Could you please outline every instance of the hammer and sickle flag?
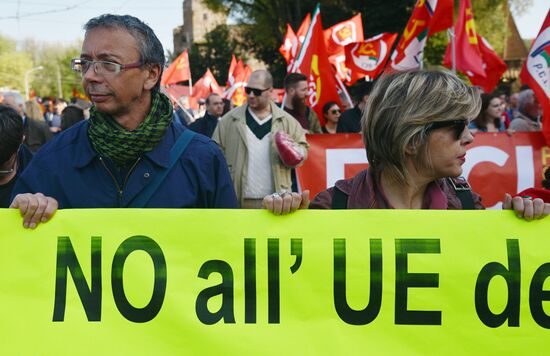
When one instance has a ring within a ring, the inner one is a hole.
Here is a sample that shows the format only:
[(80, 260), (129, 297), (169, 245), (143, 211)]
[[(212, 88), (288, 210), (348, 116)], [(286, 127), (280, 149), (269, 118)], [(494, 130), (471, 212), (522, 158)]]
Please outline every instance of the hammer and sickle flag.
[(187, 81), (191, 79), (191, 75), (188, 55), (188, 51), (185, 50), (176, 58), (164, 72), (162, 76), (161, 83), (163, 86), (177, 83)]
[(382, 33), (365, 41), (350, 44), (345, 47), (346, 59), (346, 67), (351, 70), (351, 77), (350, 81), (351, 85), (361, 78), (368, 76), (370, 80), (373, 80), (381, 74), (389, 57), (391, 49), (397, 37), (397, 33)]

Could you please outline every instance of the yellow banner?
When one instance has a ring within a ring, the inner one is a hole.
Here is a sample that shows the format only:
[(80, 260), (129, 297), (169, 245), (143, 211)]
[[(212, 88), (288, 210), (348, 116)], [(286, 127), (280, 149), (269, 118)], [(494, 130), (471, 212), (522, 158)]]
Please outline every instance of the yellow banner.
[(32, 230), (24, 230), (17, 210), (0, 210), (0, 349), (5, 355), (20, 354), (134, 354), (442, 354), (547, 353), (550, 340), (550, 219), (530, 222), (519, 220), (510, 211), (301, 211), (286, 217), (274, 216), (265, 211), (223, 210), (112, 210), (104, 209), (59, 211), (52, 221)]

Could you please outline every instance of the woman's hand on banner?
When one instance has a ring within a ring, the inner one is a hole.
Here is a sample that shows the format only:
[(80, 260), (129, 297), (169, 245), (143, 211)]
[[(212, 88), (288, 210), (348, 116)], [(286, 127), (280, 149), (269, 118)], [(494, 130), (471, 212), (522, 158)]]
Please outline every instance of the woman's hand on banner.
[(527, 196), (515, 196), (514, 198), (509, 194), (505, 194), (505, 199), (503, 205), (503, 209), (514, 210), (518, 218), (524, 219), (528, 221), (544, 218), (550, 214), (550, 203), (545, 203), (542, 199), (538, 198), (533, 199)]

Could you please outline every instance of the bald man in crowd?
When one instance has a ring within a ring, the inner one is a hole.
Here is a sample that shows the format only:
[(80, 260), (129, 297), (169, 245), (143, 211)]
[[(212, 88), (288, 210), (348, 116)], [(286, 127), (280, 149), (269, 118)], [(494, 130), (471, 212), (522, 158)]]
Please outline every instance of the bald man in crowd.
[(291, 169), (302, 164), (306, 158), (309, 147), (305, 138), (305, 132), (297, 121), (289, 114), (277, 106), (272, 100), (273, 79), (270, 73), (265, 70), (257, 70), (252, 73), (245, 89), (247, 97), (247, 104), (234, 109), (223, 116), (213, 134), (213, 138), (220, 146), (228, 164), (236, 192), (242, 208), (253, 209), (262, 208), (262, 197), (277, 192), (290, 192), (292, 187), (291, 176)]

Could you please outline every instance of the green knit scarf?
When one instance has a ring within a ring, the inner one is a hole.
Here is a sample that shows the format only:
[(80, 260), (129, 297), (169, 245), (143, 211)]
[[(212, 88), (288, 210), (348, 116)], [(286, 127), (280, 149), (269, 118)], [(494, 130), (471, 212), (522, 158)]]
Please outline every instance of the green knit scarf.
[(151, 108), (150, 112), (141, 124), (135, 130), (130, 131), (118, 124), (114, 118), (107, 114), (97, 111), (95, 106), (91, 108), (90, 119), (90, 126), (88, 132), (88, 136), (94, 149), (100, 154), (109, 158), (114, 161), (117, 166), (122, 167), (132, 164), (136, 159), (145, 153), (153, 150), (162, 139), (168, 127), (171, 123), (173, 115), (173, 108), (168, 98), (164, 95), (156, 91), (152, 93)]

